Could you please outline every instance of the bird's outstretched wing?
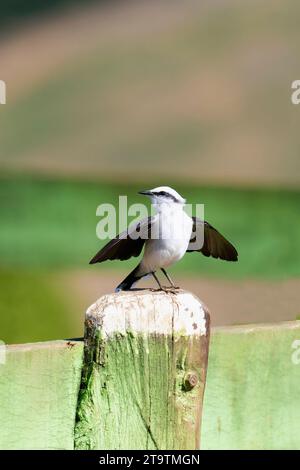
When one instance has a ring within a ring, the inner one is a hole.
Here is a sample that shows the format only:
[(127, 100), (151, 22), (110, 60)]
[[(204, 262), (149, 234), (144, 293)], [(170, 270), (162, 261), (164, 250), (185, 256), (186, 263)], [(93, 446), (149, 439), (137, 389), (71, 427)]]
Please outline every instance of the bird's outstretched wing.
[(132, 257), (137, 257), (141, 252), (144, 244), (150, 232), (154, 217), (147, 217), (138, 222), (138, 223), (131, 226), (125, 231), (120, 234), (115, 238), (109, 241), (91, 260), (89, 264), (99, 263), (108, 260), (126, 260)]
[[(188, 247), (187, 252), (200, 251), (203, 255), (207, 257), (211, 256), (215, 258), (218, 258), (229, 261), (238, 261), (238, 255), (237, 251), (233, 245), (227, 240), (213, 227), (207, 222), (199, 219), (195, 217), (192, 217), (193, 221), (193, 226), (192, 237), (190, 243)], [(194, 243), (198, 231), (203, 231), (202, 236), (204, 235), (203, 245), (199, 249)]]

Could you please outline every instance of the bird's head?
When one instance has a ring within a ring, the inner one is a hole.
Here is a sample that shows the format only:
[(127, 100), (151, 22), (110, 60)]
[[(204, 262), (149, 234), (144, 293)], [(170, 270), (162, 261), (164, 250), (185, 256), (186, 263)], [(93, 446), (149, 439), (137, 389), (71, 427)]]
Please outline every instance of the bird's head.
[(165, 204), (173, 205), (174, 204), (182, 206), (185, 204), (186, 200), (180, 196), (180, 194), (173, 189), (169, 187), (165, 186), (160, 186), (162, 187), (157, 187), (150, 190), (143, 190), (138, 193), (150, 197), (152, 205), (159, 206)]

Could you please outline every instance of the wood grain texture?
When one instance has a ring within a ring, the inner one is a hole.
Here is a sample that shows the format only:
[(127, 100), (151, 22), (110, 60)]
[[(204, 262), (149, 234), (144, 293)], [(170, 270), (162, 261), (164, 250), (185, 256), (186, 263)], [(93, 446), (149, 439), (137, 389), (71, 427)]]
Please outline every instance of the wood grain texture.
[(300, 321), (274, 324), (216, 328), (212, 330), (206, 390), (204, 402), (202, 429), (202, 449), (300, 449)]
[[(159, 323), (155, 310), (146, 323), (141, 302), (134, 318), (125, 316), (129, 321), (113, 325), (108, 315), (102, 331), (100, 318), (97, 314), (104, 306), (96, 303), (87, 316), (86, 360), (77, 417), (76, 448), (174, 448), (194, 446), (198, 428), (199, 394), (203, 392), (203, 379), (204, 369), (198, 368), (199, 357), (204, 353), (195, 348), (195, 337), (185, 338), (183, 334), (185, 322), (178, 323), (171, 338), (162, 333), (170, 324), (161, 317)], [(275, 324), (217, 328), (212, 329), (206, 389), (204, 397), (201, 442), (201, 449), (300, 449), (300, 321)], [(2, 350), (0, 364), (0, 449), (74, 449), (74, 422), (82, 365), (83, 342), (54, 341), (7, 347), (5, 365)], [(196, 369), (202, 379), (197, 390), (189, 388), (189, 382), (194, 380), (187, 375)], [(169, 299), (161, 299), (154, 293), (149, 298), (154, 306), (169, 304)], [(151, 336), (141, 332), (144, 328), (152, 329)], [(152, 330), (156, 323), (161, 333), (155, 334)], [(114, 309), (106, 313), (118, 312)], [(185, 311), (187, 319), (190, 311)], [(190, 351), (196, 351), (196, 357)]]
[(5, 355), (5, 364), (0, 364), (0, 421), (1, 425), (0, 436), (0, 449), (74, 449), (74, 429), (76, 409), (82, 367), (83, 343), (71, 341), (52, 341), (50, 342), (8, 346)]
[(209, 333), (209, 315), (201, 302), (190, 293), (182, 291), (175, 295), (170, 293), (143, 291), (135, 291), (108, 295), (101, 298), (88, 310), (86, 318), (85, 347), (85, 362), (82, 388), (79, 400), (75, 438), (75, 448), (81, 449), (199, 449), (201, 414), (207, 364)]

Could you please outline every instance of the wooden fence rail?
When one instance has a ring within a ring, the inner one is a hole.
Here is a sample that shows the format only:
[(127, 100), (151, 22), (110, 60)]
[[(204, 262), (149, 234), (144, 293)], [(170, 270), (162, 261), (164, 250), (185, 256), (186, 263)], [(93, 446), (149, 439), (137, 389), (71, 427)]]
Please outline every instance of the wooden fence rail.
[[(129, 448), (194, 449), (199, 446), (201, 412), (205, 380), (209, 333), (208, 315), (204, 306), (191, 293), (181, 292), (177, 295), (146, 291), (104, 297), (88, 310), (86, 319), (85, 340), (55, 341), (40, 343), (6, 346), (5, 363), (0, 362), (0, 449), (124, 449)], [(206, 386), (203, 405), (201, 433), (201, 449), (300, 449), (300, 354), (297, 348), (300, 343), (300, 321), (275, 324), (212, 328)]]

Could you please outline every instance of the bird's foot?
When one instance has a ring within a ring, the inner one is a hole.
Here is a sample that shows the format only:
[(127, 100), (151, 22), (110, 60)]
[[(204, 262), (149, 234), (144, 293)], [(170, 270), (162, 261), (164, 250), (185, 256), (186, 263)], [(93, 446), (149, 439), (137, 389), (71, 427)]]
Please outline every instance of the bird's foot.
[(153, 288), (148, 289), (152, 292), (162, 292), (174, 294), (177, 294), (180, 287), (174, 286), (161, 286), (163, 287)]
[(177, 294), (179, 289), (181, 288), (177, 286), (164, 286), (163, 289), (166, 293)]

